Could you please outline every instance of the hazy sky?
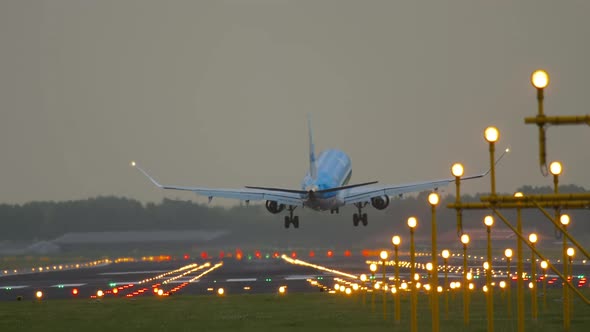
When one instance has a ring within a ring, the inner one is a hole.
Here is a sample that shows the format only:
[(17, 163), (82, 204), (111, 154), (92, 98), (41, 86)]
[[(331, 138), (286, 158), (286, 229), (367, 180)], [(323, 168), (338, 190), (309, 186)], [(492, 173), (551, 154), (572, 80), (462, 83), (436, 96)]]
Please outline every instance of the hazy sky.
[[(589, 114), (587, 101), (590, 51), (590, 1), (290, 1), (284, 0), (218, 1), (1, 0), (0, 7), (0, 202), (19, 203), (34, 200), (69, 200), (105, 195), (127, 196), (145, 201), (159, 201), (164, 197), (193, 199), (193, 194), (162, 192), (127, 165), (135, 159), (163, 183), (223, 187), (253, 185), (298, 188), (308, 165), (306, 114), (312, 112), (317, 150), (333, 147), (346, 151), (353, 161), (353, 182), (378, 180), (382, 183), (400, 183), (450, 177), (449, 167), (455, 160), (464, 162), (469, 174), (485, 169), (488, 163), (487, 146), (481, 134), (490, 123), (501, 128), (501, 147), (509, 145), (514, 152), (498, 169), (498, 191), (509, 192), (522, 185), (551, 185), (552, 181), (539, 173), (537, 130), (522, 120), (536, 113), (535, 92), (529, 82), (529, 73), (541, 66), (551, 73), (551, 84), (546, 93), (547, 114)], [(565, 171), (561, 181), (590, 187), (589, 127), (551, 128), (548, 132), (548, 160), (563, 159)], [(475, 181), (463, 187), (466, 193), (489, 191), (489, 179)]]

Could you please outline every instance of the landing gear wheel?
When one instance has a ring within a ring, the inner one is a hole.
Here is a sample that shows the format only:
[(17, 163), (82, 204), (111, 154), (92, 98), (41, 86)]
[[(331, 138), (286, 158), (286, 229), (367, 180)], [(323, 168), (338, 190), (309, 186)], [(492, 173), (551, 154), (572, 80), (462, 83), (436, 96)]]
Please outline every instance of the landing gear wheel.
[(367, 226), (368, 222), (368, 217), (366, 213), (364, 213), (363, 215), (362, 213), (362, 218), (361, 218), (363, 226)]
[(284, 221), (284, 227), (288, 229), (289, 227), (290, 222), (290, 218), (287, 216), (285, 216)]
[(353, 224), (356, 228), (359, 224), (359, 215), (356, 213), (354, 213), (353, 216)]
[(292, 224), (293, 222), (294, 228), (299, 228), (299, 220), (298, 216), (295, 216), (293, 219)]

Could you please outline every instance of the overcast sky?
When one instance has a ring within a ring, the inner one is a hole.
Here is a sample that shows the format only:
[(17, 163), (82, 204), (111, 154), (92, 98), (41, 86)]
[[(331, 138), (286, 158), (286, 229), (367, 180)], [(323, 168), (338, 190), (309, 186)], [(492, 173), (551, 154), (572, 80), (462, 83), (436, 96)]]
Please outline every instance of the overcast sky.
[[(541, 66), (551, 73), (551, 84), (546, 92), (546, 112), (552, 115), (589, 114), (587, 101), (590, 51), (590, 1), (290, 1), (286, 0), (216, 1), (107, 1), (62, 0), (42, 1), (0, 0), (0, 203), (21, 203), (34, 200), (70, 200), (105, 195), (125, 196), (145, 201), (160, 201), (163, 197), (199, 200), (189, 193), (163, 193), (128, 165), (134, 159), (163, 183), (233, 188), (250, 185), (298, 188), (308, 166), (306, 113), (312, 113), (317, 149), (340, 148), (350, 155), (354, 167), (352, 183), (377, 180), (384, 184), (447, 178), (453, 161), (463, 161), (469, 174), (484, 170), (489, 163), (486, 143), (481, 135), (486, 126), (494, 124), (501, 130), (500, 147), (510, 146), (514, 152), (498, 169), (498, 191), (510, 192), (522, 185), (552, 185), (551, 178), (544, 178), (539, 171), (536, 127), (525, 125), (523, 119), (536, 113), (535, 92), (528, 81), (530, 73)], [(590, 188), (589, 127), (555, 127), (548, 130), (548, 159), (564, 161), (563, 183), (572, 183)], [(489, 191), (489, 179), (473, 181), (463, 187), (466, 193)]]

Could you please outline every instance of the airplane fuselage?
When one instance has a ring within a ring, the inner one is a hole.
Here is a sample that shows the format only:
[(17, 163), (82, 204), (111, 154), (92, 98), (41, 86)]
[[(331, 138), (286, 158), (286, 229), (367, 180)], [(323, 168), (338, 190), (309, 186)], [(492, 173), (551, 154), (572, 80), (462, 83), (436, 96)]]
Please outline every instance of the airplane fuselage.
[(341, 187), (347, 185), (352, 175), (352, 169), (351, 160), (345, 152), (335, 149), (331, 149), (321, 152), (317, 160), (317, 175), (315, 180), (308, 171), (302, 182), (302, 189), (310, 193), (304, 203), (304, 206), (319, 211), (334, 210), (345, 204), (341, 198), (342, 191), (331, 192), (314, 194), (315, 191)]

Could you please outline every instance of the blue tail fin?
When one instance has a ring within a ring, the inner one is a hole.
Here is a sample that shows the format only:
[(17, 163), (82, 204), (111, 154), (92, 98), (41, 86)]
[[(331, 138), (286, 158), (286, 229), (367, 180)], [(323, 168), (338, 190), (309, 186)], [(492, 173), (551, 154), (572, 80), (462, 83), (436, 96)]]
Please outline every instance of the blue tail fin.
[(315, 154), (315, 147), (313, 141), (313, 137), (311, 123), (311, 116), (312, 115), (308, 114), (308, 119), (309, 141), (309, 155), (310, 169), (309, 173), (313, 180), (317, 178), (317, 168)]

